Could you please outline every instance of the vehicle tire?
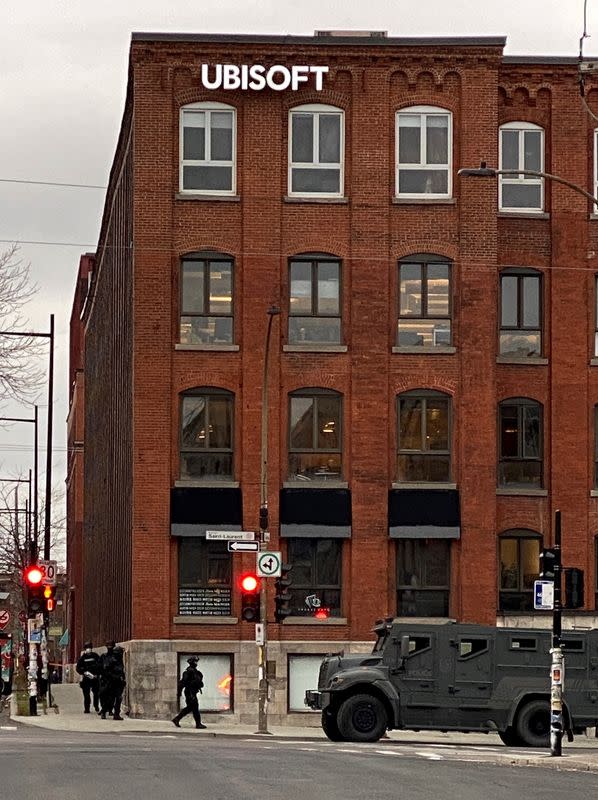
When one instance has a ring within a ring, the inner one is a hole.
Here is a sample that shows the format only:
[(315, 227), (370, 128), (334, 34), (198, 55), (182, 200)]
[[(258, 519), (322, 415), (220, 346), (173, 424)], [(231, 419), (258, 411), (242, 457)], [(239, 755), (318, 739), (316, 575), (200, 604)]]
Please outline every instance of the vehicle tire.
[(387, 729), (388, 725), (387, 713), (383, 704), (377, 697), (369, 694), (359, 694), (350, 697), (341, 704), (337, 714), (337, 723), (340, 734), (346, 741), (359, 742), (376, 742), (383, 736)]
[(522, 743), (514, 728), (510, 727), (503, 731), (498, 731), (499, 737), (504, 744), (509, 747), (516, 747), (521, 746)]
[(340, 742), (345, 741), (338, 728), (337, 716), (329, 711), (325, 710), (322, 713), (322, 720), (321, 722), (323, 730), (329, 740), (335, 742)]
[(547, 700), (533, 700), (522, 707), (518, 713), (515, 725), (515, 731), (520, 740), (522, 745), (533, 747), (548, 747), (550, 744), (550, 706)]

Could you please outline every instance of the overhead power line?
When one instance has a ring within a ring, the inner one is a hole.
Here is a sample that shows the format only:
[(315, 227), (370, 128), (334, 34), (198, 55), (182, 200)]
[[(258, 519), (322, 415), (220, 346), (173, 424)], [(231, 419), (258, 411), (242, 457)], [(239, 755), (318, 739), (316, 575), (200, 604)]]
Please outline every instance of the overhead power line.
[(25, 179), (20, 179), (0, 178), (0, 182), (5, 183), (11, 183), (31, 185), (37, 185), (59, 187), (76, 188), (97, 189), (106, 190), (107, 186), (103, 185), (81, 184), (68, 183), (64, 182), (41, 181)]

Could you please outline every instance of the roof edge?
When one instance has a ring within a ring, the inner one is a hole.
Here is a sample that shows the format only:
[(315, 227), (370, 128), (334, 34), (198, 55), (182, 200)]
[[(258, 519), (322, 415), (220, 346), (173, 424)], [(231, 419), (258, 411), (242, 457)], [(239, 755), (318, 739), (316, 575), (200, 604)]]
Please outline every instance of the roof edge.
[(316, 36), (253, 34), (187, 33), (173, 33), (131, 32), (131, 42), (177, 42), (263, 44), (333, 46), (359, 45), (364, 46), (427, 46), (504, 47), (506, 43), (506, 36), (457, 37), (381, 37), (359, 36)]

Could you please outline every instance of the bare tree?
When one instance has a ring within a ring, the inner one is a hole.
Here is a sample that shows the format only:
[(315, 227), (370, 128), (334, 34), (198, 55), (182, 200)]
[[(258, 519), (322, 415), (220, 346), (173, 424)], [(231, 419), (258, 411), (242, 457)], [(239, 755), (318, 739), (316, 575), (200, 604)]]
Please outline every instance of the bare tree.
[(39, 351), (38, 340), (30, 337), (1, 335), (7, 331), (26, 331), (26, 321), (23, 316), (23, 309), (36, 293), (36, 286), (31, 283), (29, 265), (20, 258), (18, 244), (13, 244), (0, 254), (0, 400), (11, 399), (22, 401), (29, 400), (38, 388), (44, 376), (35, 363), (35, 357)]

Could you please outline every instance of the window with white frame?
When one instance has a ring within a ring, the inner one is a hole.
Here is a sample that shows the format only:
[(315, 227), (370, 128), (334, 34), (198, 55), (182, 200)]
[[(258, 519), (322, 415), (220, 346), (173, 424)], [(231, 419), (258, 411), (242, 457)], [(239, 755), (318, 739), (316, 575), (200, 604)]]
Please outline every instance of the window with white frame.
[(444, 109), (428, 106), (415, 106), (398, 111), (396, 115), (396, 196), (402, 198), (413, 198), (438, 199), (451, 197), (452, 189), (451, 163), (452, 147), (452, 114)]
[(336, 107), (315, 104), (299, 106), (291, 110), (289, 116), (289, 168), (288, 187), (289, 195), (296, 196), (341, 197), (344, 190), (343, 162), (344, 158), (344, 112)]
[(228, 653), (216, 654), (195, 653), (178, 653), (178, 677), (179, 681), (187, 666), (189, 657), (194, 655), (198, 660), (198, 670), (202, 673), (204, 686), (199, 696), (200, 710), (207, 713), (225, 712), (233, 712), (233, 655)]
[(323, 655), (289, 654), (288, 659), (288, 712), (311, 712), (310, 708), (306, 706), (304, 701), (306, 690), (318, 689), (318, 680), (320, 667), (323, 659)]
[(499, 170), (514, 170), (514, 175), (499, 175), (499, 210), (507, 211), (541, 212), (544, 207), (544, 181), (541, 177), (516, 173), (518, 169), (540, 172), (544, 170), (544, 130), (533, 123), (521, 122), (511, 122), (501, 126), (499, 138)]
[(215, 103), (198, 103), (182, 107), (180, 115), (180, 192), (231, 195), (235, 193), (236, 112), (234, 108), (225, 104)]

